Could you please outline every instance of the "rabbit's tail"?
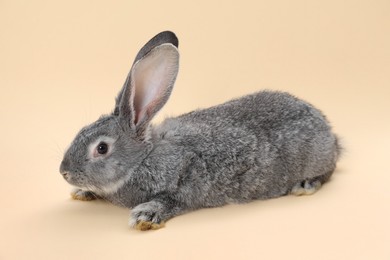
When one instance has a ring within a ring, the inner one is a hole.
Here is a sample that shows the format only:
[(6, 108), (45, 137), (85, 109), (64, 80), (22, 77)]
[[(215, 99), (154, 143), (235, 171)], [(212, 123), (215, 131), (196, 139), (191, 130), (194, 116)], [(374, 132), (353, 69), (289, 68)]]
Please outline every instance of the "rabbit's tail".
[(336, 152), (335, 150), (336, 154), (336, 161), (339, 160), (342, 154), (344, 149), (343, 147), (340, 143), (340, 139), (339, 137), (335, 135), (335, 142)]

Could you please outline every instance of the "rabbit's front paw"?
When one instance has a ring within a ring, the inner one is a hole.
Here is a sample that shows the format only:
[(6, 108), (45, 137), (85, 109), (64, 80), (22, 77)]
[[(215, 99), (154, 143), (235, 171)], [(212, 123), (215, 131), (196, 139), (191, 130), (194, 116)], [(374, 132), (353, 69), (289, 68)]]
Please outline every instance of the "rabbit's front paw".
[(72, 198), (76, 200), (89, 201), (97, 199), (97, 197), (93, 192), (81, 190), (82, 189), (74, 189), (70, 194)]
[(135, 208), (131, 210), (131, 216), (129, 221), (129, 225), (134, 228), (140, 230), (144, 231), (149, 230), (154, 230), (162, 228), (165, 225), (161, 217), (164, 208), (162, 204), (158, 202), (154, 201), (150, 201), (139, 205), (135, 207)]

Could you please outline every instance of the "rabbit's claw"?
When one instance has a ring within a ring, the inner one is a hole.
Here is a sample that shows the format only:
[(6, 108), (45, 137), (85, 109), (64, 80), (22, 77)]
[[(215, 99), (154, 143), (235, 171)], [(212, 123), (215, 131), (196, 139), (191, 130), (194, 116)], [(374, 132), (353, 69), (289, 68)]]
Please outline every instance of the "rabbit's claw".
[(81, 190), (82, 189), (74, 189), (70, 194), (73, 199), (76, 200), (87, 201), (96, 200), (97, 198), (97, 197), (93, 192)]
[(160, 224), (147, 221), (140, 221), (136, 224), (135, 228), (142, 231), (150, 230), (154, 230), (162, 228), (164, 226), (161, 222)]

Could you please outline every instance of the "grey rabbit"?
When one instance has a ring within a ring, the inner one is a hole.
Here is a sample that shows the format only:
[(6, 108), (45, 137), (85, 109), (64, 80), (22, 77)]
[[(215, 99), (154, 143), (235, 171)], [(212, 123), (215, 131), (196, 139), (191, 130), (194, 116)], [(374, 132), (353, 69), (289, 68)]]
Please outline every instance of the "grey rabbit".
[(173, 32), (165, 31), (152, 38), (138, 53), (122, 89), (116, 99), (115, 108), (111, 114), (102, 116), (95, 122), (83, 128), (78, 134), (66, 152), (59, 171), (67, 182), (77, 187), (72, 193), (73, 199), (88, 200), (100, 198), (120, 206), (131, 209), (130, 226), (140, 230), (157, 229), (163, 227), (165, 222), (175, 216), (201, 208), (216, 207), (231, 203), (243, 203), (259, 199), (269, 199), (289, 194), (300, 195), (315, 193), (334, 171), (340, 154), (341, 147), (325, 116), (310, 104), (286, 93), (271, 91), (263, 91), (236, 99), (210, 108), (197, 110), (177, 117), (168, 118), (158, 125), (152, 125), (151, 120), (167, 101), (171, 93), (178, 71), (179, 63), (178, 40)]

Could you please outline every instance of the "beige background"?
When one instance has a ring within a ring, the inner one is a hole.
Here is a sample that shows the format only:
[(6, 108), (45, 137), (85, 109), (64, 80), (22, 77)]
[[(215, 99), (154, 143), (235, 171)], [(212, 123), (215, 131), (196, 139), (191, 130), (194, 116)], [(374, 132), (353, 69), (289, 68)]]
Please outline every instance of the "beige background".
[[(0, 205), (0, 259), (262, 259), (390, 259), (390, 176), (388, 167), (390, 140), (390, 1), (329, 0), (325, 1), (173, 1), (42, 1), (0, 0), (0, 115), (1, 157)], [(169, 102), (155, 120), (160, 121), (165, 115), (177, 115), (201, 107), (205, 107), (265, 88), (288, 91), (311, 102), (324, 111), (343, 140), (346, 151), (331, 181), (312, 197), (289, 197), (198, 211), (174, 218), (162, 230), (144, 233), (129, 229), (127, 223), (129, 211), (101, 202), (73, 202), (69, 197), (70, 186), (61, 178), (58, 169), (63, 152), (81, 127), (112, 109), (115, 97), (139, 48), (153, 35), (165, 29), (174, 30), (180, 38), (181, 66), (176, 86)]]

